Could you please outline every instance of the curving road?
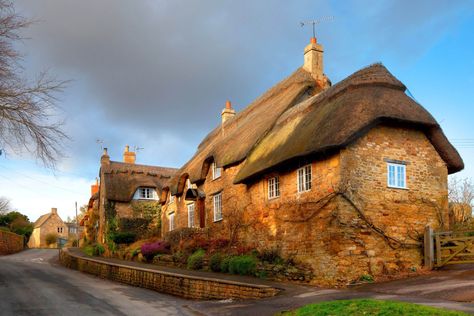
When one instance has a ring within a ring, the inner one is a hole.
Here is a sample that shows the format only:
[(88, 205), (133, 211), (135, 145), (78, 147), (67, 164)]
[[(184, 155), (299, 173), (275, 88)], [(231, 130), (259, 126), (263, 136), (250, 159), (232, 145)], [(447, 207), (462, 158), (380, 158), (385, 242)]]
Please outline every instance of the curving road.
[(219, 301), (195, 301), (182, 299), (152, 291), (108, 281), (62, 267), (58, 263), (58, 250), (46, 249), (34, 249), (8, 256), (0, 257), (0, 315), (124, 315), (231, 315), (255, 315), (260, 316), (273, 315), (279, 311), (292, 309), (310, 303), (339, 299), (368, 298), (397, 300), (464, 311), (474, 314), (474, 266), (460, 267), (452, 271), (441, 271), (414, 278), (369, 285), (350, 290), (322, 289), (323, 288), (280, 284), (286, 288), (283, 294), (275, 297), (260, 300), (238, 301), (227, 300)]
[(58, 249), (32, 249), (17, 254), (0, 257), (0, 315), (65, 315), (69, 316), (78, 315), (197, 315), (185, 306), (189, 301), (144, 289), (129, 286), (100, 279), (75, 271), (67, 269), (57, 264)]

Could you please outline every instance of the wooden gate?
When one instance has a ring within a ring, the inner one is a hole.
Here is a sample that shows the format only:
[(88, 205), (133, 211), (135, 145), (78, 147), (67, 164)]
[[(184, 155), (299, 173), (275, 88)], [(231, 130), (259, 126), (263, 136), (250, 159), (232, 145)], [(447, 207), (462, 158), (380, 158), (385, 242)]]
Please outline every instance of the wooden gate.
[(474, 231), (432, 231), (430, 227), (425, 232), (425, 265), (431, 268), (434, 267), (438, 268), (446, 265), (457, 264), (474, 263)]

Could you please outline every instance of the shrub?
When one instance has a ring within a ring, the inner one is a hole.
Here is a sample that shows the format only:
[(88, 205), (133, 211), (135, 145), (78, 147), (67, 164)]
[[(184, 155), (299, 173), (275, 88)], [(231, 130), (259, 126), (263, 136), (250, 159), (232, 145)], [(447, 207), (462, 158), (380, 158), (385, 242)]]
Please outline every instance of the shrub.
[(187, 264), (188, 256), (183, 252), (180, 251), (173, 253), (172, 257), (175, 264), (182, 265)]
[(86, 246), (82, 249), (85, 254), (89, 256), (93, 256), (94, 254), (94, 247), (92, 245), (88, 245)]
[(239, 256), (235, 256), (230, 259), (229, 266), (229, 272), (233, 274), (248, 275), (255, 275), (256, 270), (257, 260), (255, 257), (246, 255), (243, 255)]
[(129, 244), (133, 243), (136, 239), (136, 233), (132, 232), (114, 232), (116, 233), (112, 234), (112, 240), (117, 244)]
[(271, 263), (281, 263), (284, 261), (283, 260), (280, 255), (280, 250), (277, 248), (272, 248), (270, 249), (265, 249), (261, 251), (258, 253), (258, 257), (261, 261)]
[(360, 276), (359, 281), (371, 283), (375, 281), (374, 280), (373, 276), (367, 274), (363, 274), (365, 275)]
[(221, 270), (222, 256), (220, 253), (216, 253), (212, 255), (209, 260), (209, 266), (211, 270), (215, 272), (220, 272)]
[(105, 250), (104, 246), (100, 244), (96, 244), (94, 248), (94, 255), (97, 256), (101, 256), (105, 251)]
[(188, 269), (197, 270), (202, 269), (205, 253), (205, 251), (201, 249), (196, 251), (190, 256), (189, 257), (187, 261), (187, 265)]
[(56, 233), (50, 233), (46, 235), (45, 239), (46, 243), (48, 246), (57, 242), (58, 236)]
[(209, 241), (208, 245), (208, 249), (210, 253), (212, 253), (223, 249), (229, 246), (229, 239), (219, 238), (217, 239), (213, 239)]
[(151, 261), (155, 255), (160, 254), (166, 254), (170, 253), (170, 245), (168, 242), (160, 240), (160, 241), (150, 243), (146, 243), (141, 246), (141, 254), (149, 261)]
[(232, 257), (223, 257), (221, 261), (220, 268), (221, 272), (226, 273), (230, 272), (229, 271), (229, 264)]

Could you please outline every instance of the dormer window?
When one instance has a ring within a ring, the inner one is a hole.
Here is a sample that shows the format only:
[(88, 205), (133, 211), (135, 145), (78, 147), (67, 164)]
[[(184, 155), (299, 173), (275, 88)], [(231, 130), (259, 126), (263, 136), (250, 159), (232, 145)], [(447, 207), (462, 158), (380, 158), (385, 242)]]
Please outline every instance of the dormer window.
[(217, 167), (216, 163), (214, 161), (212, 164), (212, 178), (213, 180), (221, 177), (222, 168)]
[(158, 200), (158, 197), (155, 189), (154, 188), (146, 187), (142, 187), (138, 188), (134, 196), (134, 199), (147, 200)]

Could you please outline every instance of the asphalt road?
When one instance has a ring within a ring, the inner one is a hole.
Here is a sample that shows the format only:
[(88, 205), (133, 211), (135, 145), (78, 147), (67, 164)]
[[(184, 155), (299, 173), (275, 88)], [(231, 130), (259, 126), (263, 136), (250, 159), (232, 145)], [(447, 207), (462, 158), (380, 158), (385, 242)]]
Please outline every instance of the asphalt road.
[(0, 315), (65, 315), (69, 316), (78, 315), (197, 315), (187, 307), (188, 301), (152, 291), (120, 284), (104, 280), (62, 267), (57, 264), (58, 250), (35, 249), (8, 256), (0, 257)]
[(152, 291), (105, 280), (60, 266), (58, 262), (58, 250), (42, 249), (34, 249), (8, 256), (0, 257), (0, 315), (65, 315), (69, 316), (80, 315), (195, 315), (199, 316), (210, 315), (248, 316), (253, 315), (262, 316), (273, 315), (279, 311), (293, 309), (306, 304), (338, 299), (369, 298), (397, 300), (463, 311), (474, 314), (474, 305), (472, 294), (474, 290), (474, 267), (466, 267), (451, 271), (442, 271), (411, 279), (374, 284), (355, 289), (324, 289), (315, 287), (288, 285), (282, 295), (260, 300), (236, 301), (229, 300), (219, 301), (195, 301), (182, 299)]

